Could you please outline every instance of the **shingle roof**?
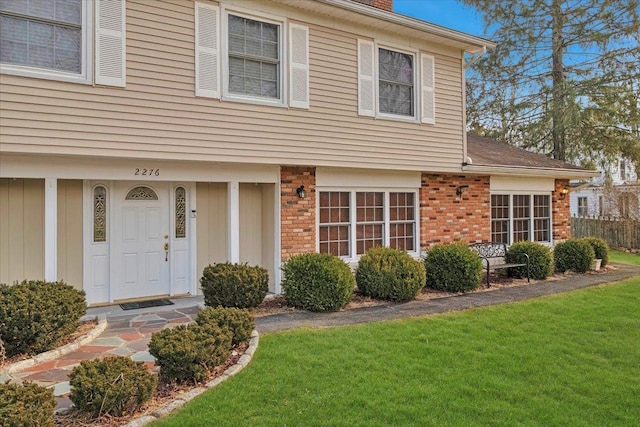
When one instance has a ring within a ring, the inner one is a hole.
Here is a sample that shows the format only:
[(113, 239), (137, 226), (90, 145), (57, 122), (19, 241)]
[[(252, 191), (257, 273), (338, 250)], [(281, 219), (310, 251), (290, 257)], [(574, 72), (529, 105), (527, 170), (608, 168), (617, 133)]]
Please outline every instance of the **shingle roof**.
[(536, 153), (531, 152), (521, 148), (516, 147), (485, 137), (479, 136), (473, 133), (467, 133), (467, 154), (471, 159), (473, 165), (498, 167), (502, 166), (507, 167), (517, 167), (587, 171), (586, 169)]

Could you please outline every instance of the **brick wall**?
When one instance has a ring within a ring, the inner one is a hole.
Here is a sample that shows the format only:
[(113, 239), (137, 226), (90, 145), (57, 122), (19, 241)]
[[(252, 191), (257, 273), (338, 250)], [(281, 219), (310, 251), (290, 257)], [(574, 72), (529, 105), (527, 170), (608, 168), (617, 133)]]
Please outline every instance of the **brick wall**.
[[(281, 254), (283, 263), (294, 255), (310, 252), (315, 252), (316, 246), (315, 226), (316, 222), (315, 171), (315, 167), (281, 166), (281, 173)], [(298, 197), (296, 189), (303, 184), (307, 195), (303, 199)]]
[(352, 0), (354, 1), (371, 6), (388, 11), (392, 11), (393, 1), (394, 0)]
[(569, 188), (569, 180), (563, 179), (556, 179), (552, 199), (552, 217), (553, 221), (552, 228), (554, 241), (559, 241), (567, 239), (571, 237), (570, 204), (570, 197), (568, 193), (561, 201), (560, 197), (562, 189)]
[[(422, 250), (427, 249), (435, 244), (446, 243), (454, 241), (463, 240), (470, 243), (490, 240), (490, 178), (486, 176), (477, 177), (471, 176), (430, 174), (423, 173), (420, 194), (420, 214), (421, 218), (420, 229)], [(461, 198), (456, 195), (456, 189), (462, 185), (470, 186), (463, 194)]]

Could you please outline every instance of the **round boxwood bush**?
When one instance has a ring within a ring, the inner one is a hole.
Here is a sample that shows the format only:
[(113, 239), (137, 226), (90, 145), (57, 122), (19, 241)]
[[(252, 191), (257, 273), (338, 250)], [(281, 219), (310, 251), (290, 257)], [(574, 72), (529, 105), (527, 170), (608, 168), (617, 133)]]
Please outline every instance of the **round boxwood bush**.
[(413, 259), (410, 255), (403, 251), (391, 248), (377, 247), (368, 250), (360, 259), (355, 274), (357, 286), (362, 294), (374, 298), (402, 302), (409, 301), (415, 298), (425, 284), (426, 279), (424, 266), (420, 261)]
[[(554, 265), (552, 252), (550, 248), (539, 243), (535, 242), (522, 241), (514, 244), (508, 249), (505, 259), (506, 263), (526, 263), (526, 257), (522, 254), (528, 254), (529, 258), (530, 278), (538, 280), (543, 280), (552, 274)], [(509, 268), (509, 273), (512, 277), (527, 278), (527, 266), (522, 267), (517, 267)]]
[(225, 307), (247, 308), (256, 307), (262, 302), (268, 291), (268, 283), (269, 279), (267, 270), (258, 266), (250, 266), (246, 264), (219, 263), (205, 267), (200, 282), (206, 305), (212, 307), (220, 306)]
[(607, 266), (609, 259), (609, 246), (605, 240), (600, 238), (594, 237), (586, 237), (581, 239), (590, 244), (594, 251), (595, 257), (597, 259), (601, 259), (601, 267)]
[(55, 407), (55, 399), (53, 394), (53, 390), (31, 383), (16, 384), (0, 383), (0, 426), (23, 427), (54, 427), (54, 419), (53, 415)]
[(570, 239), (555, 245), (554, 252), (555, 265), (558, 271), (562, 272), (569, 271), (573, 271), (579, 273), (584, 273), (590, 269), (593, 261), (595, 258), (595, 252), (589, 243), (581, 239)]
[(426, 280), (427, 286), (431, 288), (448, 292), (464, 292), (476, 289), (480, 283), (483, 269), (481, 260), (477, 253), (461, 242), (434, 246), (427, 254), (424, 261), (426, 270)]
[(228, 359), (232, 344), (232, 331), (227, 328), (221, 328), (215, 325), (202, 326), (197, 324), (181, 325), (171, 329), (165, 329), (152, 335), (148, 348), (151, 355), (156, 358), (156, 363), (160, 368), (160, 375), (168, 380), (174, 380), (178, 382), (200, 382), (206, 380), (215, 367), (220, 365)]
[(348, 265), (336, 256), (328, 254), (308, 253), (291, 257), (282, 268), (284, 275), (282, 282), (282, 293), (288, 305), (302, 309), (319, 312), (326, 311), (335, 311), (345, 306), (351, 299), (355, 285), (355, 279)]
[(75, 331), (79, 325), (81, 317), (86, 313), (86, 307), (85, 293), (62, 282), (26, 281), (10, 286), (0, 284), (0, 337), (4, 341), (7, 358), (19, 354), (35, 354), (50, 350), (55, 347), (62, 338)]
[(255, 326), (254, 318), (248, 310), (244, 309), (219, 307), (213, 308), (209, 307), (199, 312), (196, 319), (196, 323), (202, 326), (215, 326), (229, 329), (232, 333), (232, 345), (236, 345), (248, 341)]
[(71, 388), (70, 399), (79, 410), (89, 413), (96, 418), (103, 415), (118, 416), (132, 414), (151, 398), (155, 392), (158, 378), (150, 373), (143, 362), (136, 362), (126, 357), (118, 356), (110, 356), (99, 360), (83, 361), (73, 369), (69, 376), (69, 381)]

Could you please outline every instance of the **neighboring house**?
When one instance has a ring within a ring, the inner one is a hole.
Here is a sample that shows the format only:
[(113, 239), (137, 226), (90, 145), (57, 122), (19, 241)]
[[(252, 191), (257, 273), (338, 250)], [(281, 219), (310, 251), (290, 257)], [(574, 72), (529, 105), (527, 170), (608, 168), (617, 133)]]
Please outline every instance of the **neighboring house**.
[(640, 219), (640, 183), (633, 163), (624, 159), (618, 159), (608, 169), (601, 168), (599, 175), (585, 182), (572, 183), (573, 189), (571, 193), (571, 216), (578, 216), (631, 218)]
[(382, 245), (403, 249), (416, 257), (434, 244), (460, 240), (469, 242), (534, 240), (550, 244), (570, 236), (569, 197), (565, 197), (569, 179), (586, 179), (594, 173), (494, 142), (465, 135), (465, 54), (477, 55), (494, 46), (493, 42), (393, 13), (390, 0), (371, 0), (372, 7), (349, 0), (196, 1), (186, 0), (77, 0), (0, 2), (1, 35), (0, 174), (0, 283), (28, 279), (64, 280), (85, 291), (90, 305), (160, 295), (197, 294), (200, 274), (208, 263), (228, 261), (262, 265), (269, 270), (272, 292), (280, 292), (280, 265), (295, 254), (318, 251), (333, 253), (352, 263), (371, 246)]

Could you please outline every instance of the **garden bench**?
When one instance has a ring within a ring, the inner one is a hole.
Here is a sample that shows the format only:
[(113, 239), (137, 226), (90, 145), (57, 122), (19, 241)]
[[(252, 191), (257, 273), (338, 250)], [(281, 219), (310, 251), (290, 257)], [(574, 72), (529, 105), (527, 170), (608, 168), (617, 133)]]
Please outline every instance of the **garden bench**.
[[(485, 261), (486, 267), (486, 281), (487, 287), (490, 287), (490, 270), (507, 269), (514, 267), (527, 267), (527, 281), (530, 282), (529, 254), (523, 254), (526, 258), (526, 262), (522, 263), (507, 263), (505, 259), (507, 252), (507, 245), (504, 243), (495, 243), (479, 243), (471, 244), (470, 248), (476, 252)], [(493, 262), (490, 260), (497, 260)]]

